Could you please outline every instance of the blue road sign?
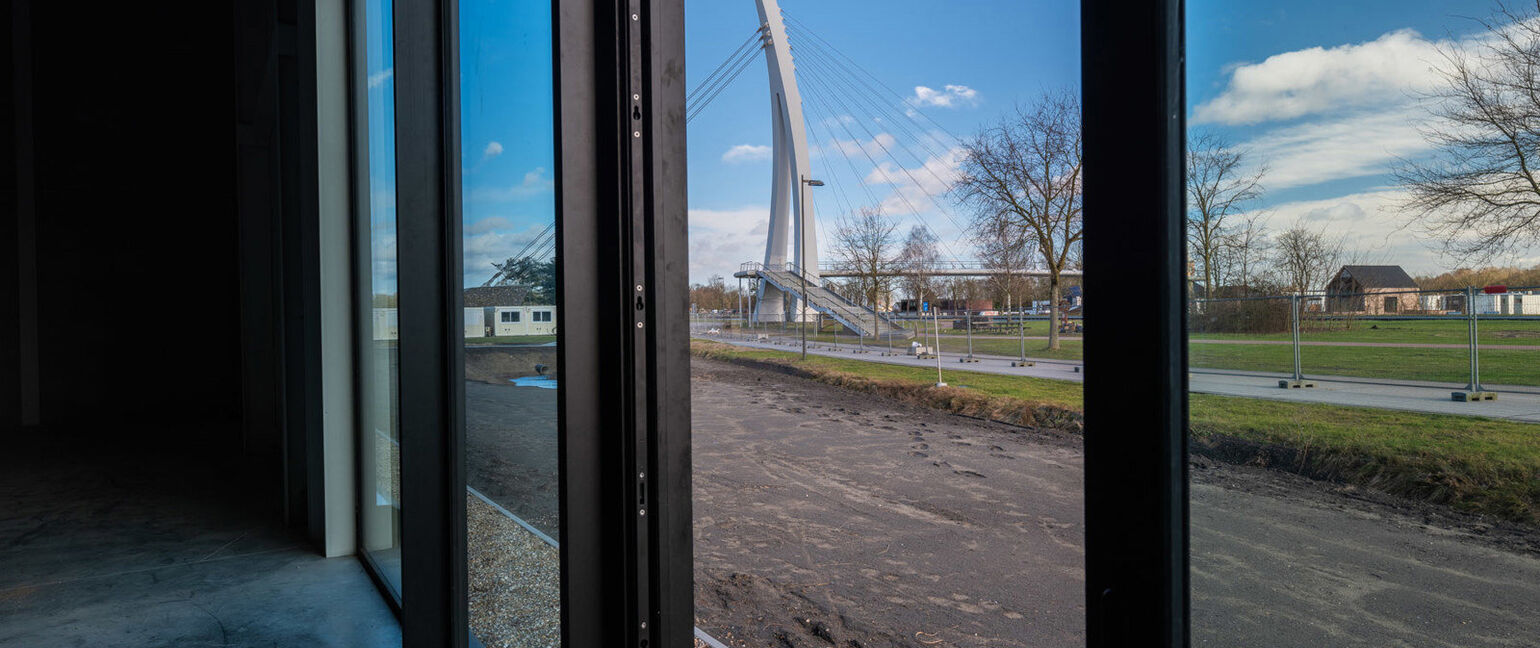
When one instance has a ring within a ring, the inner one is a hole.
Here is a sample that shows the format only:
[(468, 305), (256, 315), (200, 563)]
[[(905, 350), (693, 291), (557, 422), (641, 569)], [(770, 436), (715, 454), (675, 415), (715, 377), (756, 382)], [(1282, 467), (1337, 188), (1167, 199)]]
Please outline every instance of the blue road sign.
[(921, 309), (922, 312), (928, 312), (928, 302), (922, 302)]

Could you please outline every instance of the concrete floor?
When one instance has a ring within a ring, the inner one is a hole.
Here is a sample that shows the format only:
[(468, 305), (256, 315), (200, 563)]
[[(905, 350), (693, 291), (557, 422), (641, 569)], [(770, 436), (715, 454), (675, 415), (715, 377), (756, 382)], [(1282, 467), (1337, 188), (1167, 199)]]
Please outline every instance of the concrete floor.
[(194, 457), (171, 458), (159, 453), (117, 453), (68, 444), (15, 452), (0, 452), (0, 647), (100, 646), (127, 647), (174, 646), (400, 646), (398, 622), (355, 557), (324, 559), (307, 544), (278, 527), (273, 516), (257, 510), (236, 471), (223, 471)]

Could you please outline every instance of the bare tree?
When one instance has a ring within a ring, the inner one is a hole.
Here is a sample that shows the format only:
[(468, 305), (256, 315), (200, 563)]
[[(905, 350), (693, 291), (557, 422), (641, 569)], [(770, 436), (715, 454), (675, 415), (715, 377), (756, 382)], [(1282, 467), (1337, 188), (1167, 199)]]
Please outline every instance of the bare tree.
[(1233, 283), (1238, 282), (1242, 296), (1249, 296), (1259, 284), (1268, 284), (1265, 275), (1268, 259), (1272, 252), (1273, 242), (1260, 214), (1253, 213), (1242, 216), (1230, 229), (1220, 265), (1224, 270), (1223, 276)]
[(902, 289), (911, 299), (922, 300), (927, 295), (935, 295), (934, 282), (931, 275), (940, 257), (937, 247), (938, 237), (923, 225), (914, 225), (910, 230), (898, 255), (897, 264), (902, 276)]
[(1469, 260), (1486, 260), (1540, 243), (1540, 115), (1540, 4), (1537, 0), (1534, 11), (1514, 11), (1500, 4), (1495, 16), (1481, 22), (1488, 33), (1470, 45), (1450, 44), (1443, 49), (1443, 63), (1436, 68), (1445, 82), (1428, 96), (1435, 119), (1423, 129), (1423, 138), (1435, 148), (1435, 153), (1419, 161), (1402, 161), (1395, 173), (1411, 194), (1404, 205), (1413, 215), (1411, 223), (1442, 244), (1445, 252)]
[[(1031, 247), (1049, 275), (1050, 313), (1057, 322), (1060, 305), (1060, 274), (1078, 255), (1077, 249), (1082, 237), (1082, 139), (1079, 97), (1068, 90), (1046, 94), (1030, 106), (1017, 108), (1016, 114), (964, 142), (961, 172), (952, 189), (962, 201), (977, 208), (972, 223), (979, 229), (1000, 229)], [(1060, 348), (1057, 327), (1050, 327), (1048, 349)]]
[(1026, 240), (1012, 235), (1012, 227), (997, 227), (1003, 224), (1003, 220), (995, 220), (996, 228), (975, 230), (975, 241), (980, 259), (991, 268), (1001, 270), (1000, 274), (989, 275), (985, 286), (991, 299), (998, 305), (1013, 308), (1020, 305), (1023, 299), (1029, 299), (1030, 288), (1024, 275), (1030, 261), (1030, 252)]
[(1232, 246), (1236, 244), (1233, 219), (1245, 204), (1260, 197), (1262, 193), (1261, 180), (1266, 171), (1264, 167), (1246, 168), (1246, 151), (1231, 146), (1223, 137), (1210, 133), (1201, 133), (1189, 139), (1187, 157), (1187, 235), (1192, 258), (1211, 296), (1225, 278), (1222, 274), (1227, 258), (1233, 255)]
[(853, 279), (858, 294), (862, 296), (864, 303), (875, 308), (883, 294), (891, 291), (895, 258), (894, 250), (896, 226), (877, 208), (861, 208), (856, 214), (842, 220), (835, 233), (833, 253), (842, 265), (849, 268), (856, 275)]
[(1326, 230), (1311, 230), (1301, 221), (1275, 236), (1272, 259), (1275, 271), (1288, 292), (1302, 293), (1323, 287), (1328, 278), (1335, 273), (1343, 251), (1343, 241), (1326, 235)]

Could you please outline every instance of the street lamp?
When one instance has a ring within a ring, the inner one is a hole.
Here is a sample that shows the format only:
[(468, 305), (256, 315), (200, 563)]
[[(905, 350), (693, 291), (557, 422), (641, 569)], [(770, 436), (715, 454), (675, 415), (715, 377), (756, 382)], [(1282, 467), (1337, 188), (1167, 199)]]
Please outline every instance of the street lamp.
[[(807, 341), (805, 315), (807, 301), (807, 287), (806, 270), (803, 266), (806, 254), (803, 249), (803, 258), (797, 259), (802, 288), (800, 297), (802, 301), (798, 306), (799, 329), (801, 333), (801, 359), (806, 361)], [(825, 185), (822, 181), (799, 176), (799, 185), (798, 218), (799, 228), (806, 226), (805, 213), (806, 196), (804, 186), (820, 187)], [(799, 241), (798, 249), (802, 249)]]

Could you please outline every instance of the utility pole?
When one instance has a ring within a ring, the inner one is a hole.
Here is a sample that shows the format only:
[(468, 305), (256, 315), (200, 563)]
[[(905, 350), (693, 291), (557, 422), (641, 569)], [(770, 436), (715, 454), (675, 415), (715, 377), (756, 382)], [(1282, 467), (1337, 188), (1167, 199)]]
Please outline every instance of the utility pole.
[[(807, 352), (807, 340), (805, 316), (809, 302), (806, 277), (808, 270), (805, 266), (805, 258), (798, 258), (796, 268), (801, 280), (801, 293), (798, 300), (797, 311), (798, 328), (801, 332), (801, 354), (802, 360), (806, 360)], [(798, 223), (805, 223), (806, 196), (805, 188), (809, 186), (819, 187), (824, 185), (823, 181), (809, 179), (804, 175), (799, 175), (799, 183), (798, 188), (799, 194), (797, 203), (799, 211), (798, 218)]]

